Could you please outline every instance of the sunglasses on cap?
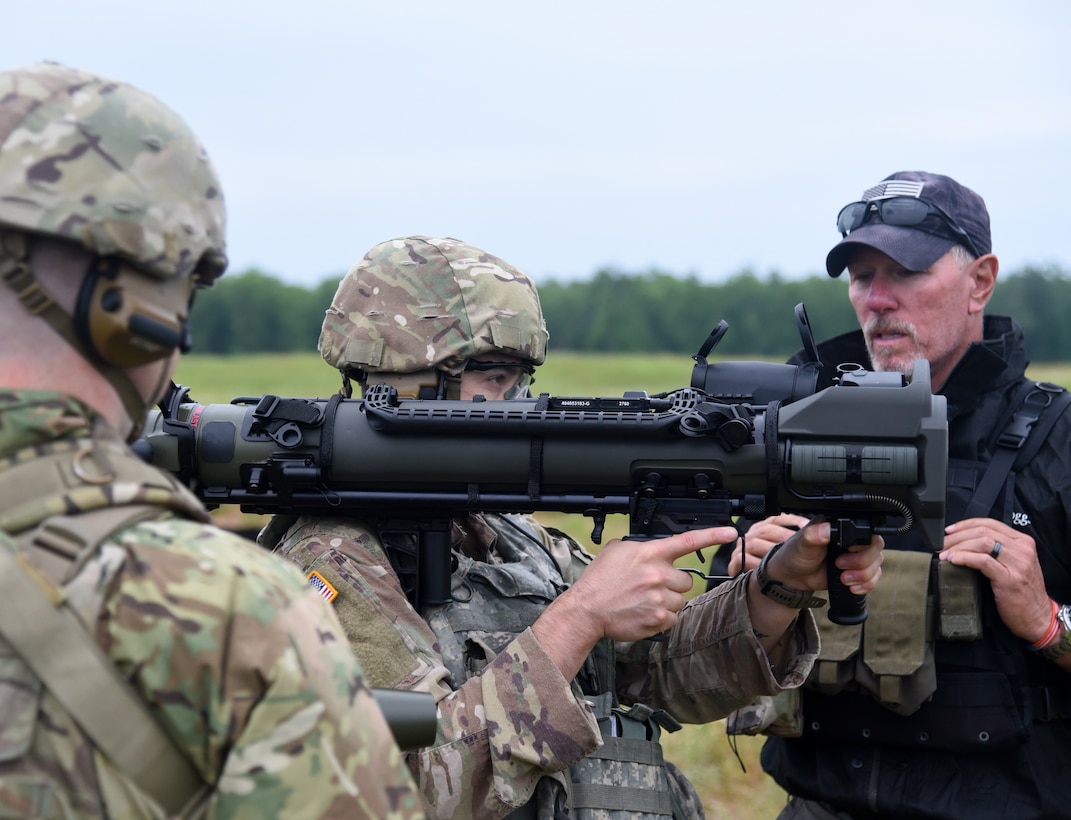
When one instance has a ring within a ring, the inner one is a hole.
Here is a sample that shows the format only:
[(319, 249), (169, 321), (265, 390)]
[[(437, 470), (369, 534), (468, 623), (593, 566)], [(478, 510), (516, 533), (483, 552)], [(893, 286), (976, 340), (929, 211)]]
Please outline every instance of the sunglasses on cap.
[(534, 376), (535, 368), (527, 363), (517, 362), (502, 362), (470, 360), (465, 363), (464, 370), (482, 372), (504, 369), (511, 369), (517, 371), (517, 380), (506, 392), (504, 398), (511, 399), (524, 396), (529, 385), (535, 381)]
[(965, 247), (977, 258), (982, 256), (969, 236), (948, 214), (934, 204), (915, 197), (904, 196), (853, 202), (842, 208), (837, 217), (837, 227), (844, 238), (866, 222), (875, 211), (884, 224), (902, 227), (918, 226), (930, 215), (937, 216)]

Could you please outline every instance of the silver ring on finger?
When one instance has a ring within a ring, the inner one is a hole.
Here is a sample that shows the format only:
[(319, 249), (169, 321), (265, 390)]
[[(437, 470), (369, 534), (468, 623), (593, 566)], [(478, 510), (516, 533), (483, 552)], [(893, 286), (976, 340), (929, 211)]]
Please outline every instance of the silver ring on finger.
[(1002, 550), (1004, 545), (999, 541), (995, 541), (993, 546), (989, 554), (992, 559), (997, 560)]

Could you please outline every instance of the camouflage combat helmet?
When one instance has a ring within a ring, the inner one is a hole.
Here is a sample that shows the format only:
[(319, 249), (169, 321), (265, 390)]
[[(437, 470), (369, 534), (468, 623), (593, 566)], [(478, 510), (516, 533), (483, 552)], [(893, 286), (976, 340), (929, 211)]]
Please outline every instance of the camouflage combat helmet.
[(544, 363), (548, 338), (536, 288), (527, 275), (494, 255), (455, 239), (413, 236), (386, 241), (375, 246), (344, 276), (325, 317), (318, 345), (324, 360), (344, 373), (412, 374), (437, 371), (458, 378), (469, 359), (484, 354), (503, 353), (534, 367)]
[(0, 225), (71, 240), (102, 256), (117, 254), (154, 278), (195, 275), (207, 284), (220, 275), (225, 267), (225, 210), (218, 178), (201, 145), (184, 122), (158, 99), (129, 85), (53, 63), (43, 63), (0, 73)]
[[(189, 347), (188, 313), (194, 288), (211, 285), (225, 270), (225, 208), (217, 175), (200, 143), (180, 117), (153, 96), (127, 84), (51, 62), (0, 72), (0, 277), (29, 311), (49, 323), (67, 342), (80, 351), (115, 388), (133, 421), (144, 417), (145, 403), (124, 369), (169, 357), (175, 350)], [(78, 244), (94, 256), (79, 284), (80, 290), (73, 314), (59, 306), (31, 269), (28, 243), (37, 235)]]

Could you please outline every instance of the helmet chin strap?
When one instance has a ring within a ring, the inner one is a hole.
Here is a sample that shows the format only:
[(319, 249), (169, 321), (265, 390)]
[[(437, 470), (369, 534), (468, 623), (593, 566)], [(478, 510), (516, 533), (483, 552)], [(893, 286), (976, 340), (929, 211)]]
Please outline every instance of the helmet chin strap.
[(0, 277), (16, 295), (27, 311), (45, 321), (72, 347), (80, 352), (83, 356), (114, 388), (133, 424), (133, 429), (127, 440), (132, 440), (139, 435), (144, 425), (149, 404), (141, 395), (126, 371), (105, 361), (79, 337), (72, 317), (56, 303), (54, 299), (37, 280), (28, 264), (28, 248), (25, 236), (16, 232), (0, 231)]

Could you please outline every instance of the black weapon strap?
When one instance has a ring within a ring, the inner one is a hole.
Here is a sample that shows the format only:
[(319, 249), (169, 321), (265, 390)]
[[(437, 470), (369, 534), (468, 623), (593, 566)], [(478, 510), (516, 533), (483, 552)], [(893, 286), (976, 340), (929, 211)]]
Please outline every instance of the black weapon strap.
[[(1020, 387), (1010, 406), (1019, 407), (997, 439), (995, 452), (964, 514), (964, 518), (988, 517), (995, 501), (1014, 466), (1024, 464), (1034, 456), (1059, 418), (1071, 403), (1071, 396), (1066, 389), (1050, 383), (1032, 382)], [(1024, 449), (1029, 439), (1030, 445)]]

